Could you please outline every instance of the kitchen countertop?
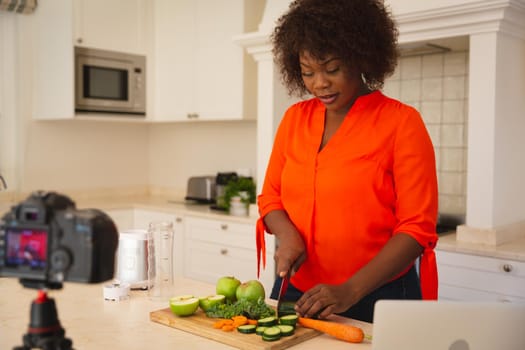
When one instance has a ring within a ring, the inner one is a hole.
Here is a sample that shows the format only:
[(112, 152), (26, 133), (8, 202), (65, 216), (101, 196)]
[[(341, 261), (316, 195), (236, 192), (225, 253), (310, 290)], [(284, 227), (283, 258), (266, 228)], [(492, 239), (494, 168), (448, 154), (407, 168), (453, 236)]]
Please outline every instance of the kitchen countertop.
[(486, 245), (482, 244), (457, 241), (455, 232), (451, 232), (451, 233), (440, 235), (436, 249), (446, 251), (469, 254), (502, 259), (507, 259), (525, 262), (525, 237), (517, 239), (511, 242), (498, 245)]
[[(139, 195), (137, 196), (114, 196), (106, 198), (99, 196), (95, 198), (84, 197), (79, 199), (73, 198), (78, 208), (97, 208), (105, 211), (110, 210), (142, 209), (183, 215), (190, 214), (190, 215), (211, 218), (221, 220), (225, 219), (242, 223), (255, 224), (257, 217), (239, 217), (230, 215), (225, 212), (210, 209), (210, 205), (187, 202), (180, 198), (175, 197), (147, 196)], [(497, 246), (462, 242), (457, 242), (455, 232), (440, 234), (436, 249), (441, 250), (490, 257), (520, 261), (525, 261), (525, 237), (516, 240), (512, 242), (502, 244)], [(4, 213), (8, 211), (13, 202), (3, 201), (0, 200), (0, 213)]]
[[(232, 216), (224, 212), (213, 210), (207, 205), (188, 203), (181, 199), (169, 199), (158, 197), (138, 197), (136, 198), (108, 201), (82, 201), (77, 203), (79, 208), (89, 206), (101, 205), (101, 209), (105, 210), (134, 208), (168, 212), (172, 212), (180, 214), (190, 214), (194, 216), (210, 217), (217, 219), (225, 219), (247, 223), (256, 223), (256, 217), (240, 217)], [(457, 242), (455, 232), (451, 232), (440, 235), (436, 249), (440, 250), (506, 259), (521, 261), (525, 261), (525, 237), (512, 242), (494, 246), (461, 242)]]
[(107, 200), (92, 199), (76, 201), (77, 208), (86, 208), (91, 207), (103, 210), (136, 209), (142, 209), (163, 212), (181, 214), (189, 214), (196, 216), (218, 219), (227, 219), (231, 221), (235, 221), (243, 223), (256, 223), (257, 217), (241, 216), (236, 216), (230, 215), (225, 211), (211, 209), (209, 204), (202, 204), (185, 200), (180, 198), (168, 198), (156, 196), (148, 196), (146, 197), (118, 198)]
[[(73, 341), (73, 348), (86, 350), (95, 349), (154, 349), (235, 349), (227, 345), (160, 324), (149, 320), (149, 312), (168, 307), (167, 302), (151, 302), (143, 291), (132, 291), (129, 299), (117, 302), (103, 300), (102, 284), (89, 284), (65, 283), (63, 290), (51, 291), (48, 295), (56, 301), (59, 320), (66, 332), (65, 336)], [(0, 349), (9, 349), (22, 344), (22, 337), (27, 330), (31, 302), (36, 296), (36, 290), (23, 288), (15, 278), (0, 278)], [(368, 341), (358, 344), (349, 344), (324, 334), (291, 347), (291, 349), (317, 350), (322, 349), (370, 349), (372, 345)], [(199, 295), (214, 294), (216, 288), (212, 285), (186, 279), (176, 279), (174, 295), (190, 294)], [(338, 321), (361, 326), (366, 334), (372, 334), (372, 324), (338, 317)]]

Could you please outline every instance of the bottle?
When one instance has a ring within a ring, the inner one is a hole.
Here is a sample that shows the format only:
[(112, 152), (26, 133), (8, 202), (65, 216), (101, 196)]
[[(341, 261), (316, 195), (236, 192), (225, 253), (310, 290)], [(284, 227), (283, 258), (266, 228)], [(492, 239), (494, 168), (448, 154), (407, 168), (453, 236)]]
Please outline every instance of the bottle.
[(173, 264), (173, 244), (174, 234), (173, 223), (168, 221), (162, 221), (158, 222), (150, 222), (148, 230), (148, 295), (151, 300), (156, 301), (166, 301), (173, 296), (174, 279)]

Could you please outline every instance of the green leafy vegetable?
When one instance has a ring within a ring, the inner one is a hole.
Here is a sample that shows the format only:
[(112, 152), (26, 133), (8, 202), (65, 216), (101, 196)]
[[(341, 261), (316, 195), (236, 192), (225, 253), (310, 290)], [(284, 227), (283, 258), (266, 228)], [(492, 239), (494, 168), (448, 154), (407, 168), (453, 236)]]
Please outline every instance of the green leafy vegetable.
[(275, 316), (275, 310), (266, 304), (262, 298), (258, 298), (257, 302), (250, 301), (245, 299), (239, 300), (233, 303), (218, 304), (211, 307), (206, 313), (207, 316), (213, 318), (224, 318), (228, 319), (234, 316), (243, 315), (251, 319), (257, 320), (266, 317)]

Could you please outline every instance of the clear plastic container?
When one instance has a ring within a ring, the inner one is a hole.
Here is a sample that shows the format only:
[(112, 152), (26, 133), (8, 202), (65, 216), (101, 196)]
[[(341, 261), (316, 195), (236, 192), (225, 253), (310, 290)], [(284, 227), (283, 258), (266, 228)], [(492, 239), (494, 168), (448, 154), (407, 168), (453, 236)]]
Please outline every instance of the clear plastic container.
[(148, 295), (151, 300), (156, 301), (166, 301), (173, 296), (174, 279), (173, 262), (173, 244), (174, 234), (173, 223), (168, 221), (162, 221), (160, 222), (150, 222), (148, 230), (148, 257), (149, 261), (148, 266)]

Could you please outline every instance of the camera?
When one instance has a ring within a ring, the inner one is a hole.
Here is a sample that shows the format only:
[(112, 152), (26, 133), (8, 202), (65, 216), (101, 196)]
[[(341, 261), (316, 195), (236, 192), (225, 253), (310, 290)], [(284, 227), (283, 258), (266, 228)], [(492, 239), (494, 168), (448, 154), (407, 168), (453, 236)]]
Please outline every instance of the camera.
[(0, 276), (19, 278), (24, 287), (39, 289), (60, 289), (65, 281), (85, 283), (99, 283), (112, 279), (114, 275), (115, 253), (118, 243), (118, 234), (117, 229), (111, 218), (101, 211), (96, 209), (77, 210), (75, 204), (69, 197), (53, 192), (38, 191), (30, 195), (26, 200), (14, 206), (0, 219)]

